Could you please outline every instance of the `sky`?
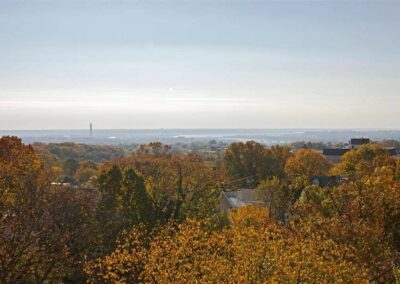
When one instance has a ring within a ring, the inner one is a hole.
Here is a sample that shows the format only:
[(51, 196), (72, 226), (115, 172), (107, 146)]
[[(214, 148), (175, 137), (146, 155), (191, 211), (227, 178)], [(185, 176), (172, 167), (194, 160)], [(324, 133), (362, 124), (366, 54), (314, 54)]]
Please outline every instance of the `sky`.
[(91, 121), (95, 128), (381, 128), (400, 128), (400, 1), (300, 1), (215, 1), (209, 0), (187, 1), (55, 0), (49, 1), (21, 0), (0, 0), (0, 129), (86, 129)]

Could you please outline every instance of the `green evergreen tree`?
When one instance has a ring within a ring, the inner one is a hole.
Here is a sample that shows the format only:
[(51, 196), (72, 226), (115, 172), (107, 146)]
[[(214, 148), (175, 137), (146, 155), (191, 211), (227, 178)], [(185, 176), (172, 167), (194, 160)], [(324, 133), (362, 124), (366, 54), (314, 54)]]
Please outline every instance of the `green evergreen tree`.
[(132, 168), (127, 168), (124, 173), (122, 184), (121, 204), (126, 215), (130, 221), (134, 224), (138, 224), (142, 223), (148, 225), (152, 224), (154, 220), (154, 212), (151, 199), (145, 188), (144, 179), (136, 173), (136, 171)]
[(101, 196), (95, 211), (95, 222), (93, 222), (95, 226), (100, 245), (97, 247), (99, 255), (103, 255), (113, 250), (115, 245), (115, 242), (121, 232), (127, 225), (127, 220), (124, 219), (118, 207), (118, 201), (121, 193), (122, 173), (118, 165), (114, 165), (109, 169), (101, 173), (98, 180), (98, 189)]
[(109, 209), (116, 209), (118, 204), (118, 194), (119, 196), (121, 191), (122, 173), (119, 166), (114, 164), (111, 168), (106, 171), (101, 173), (98, 180), (98, 188), (100, 192), (101, 199), (100, 204), (104, 206)]

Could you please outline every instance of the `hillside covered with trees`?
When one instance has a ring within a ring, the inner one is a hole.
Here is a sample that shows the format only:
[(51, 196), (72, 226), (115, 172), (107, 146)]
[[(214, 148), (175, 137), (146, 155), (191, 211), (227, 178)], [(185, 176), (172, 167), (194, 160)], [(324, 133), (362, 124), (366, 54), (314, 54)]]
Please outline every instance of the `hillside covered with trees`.
[[(339, 164), (332, 165), (318, 151), (301, 147), (274, 146), (267, 147), (253, 141), (230, 144), (222, 155), (206, 156), (200, 153), (178, 153), (171, 151), (171, 147), (157, 142), (130, 149), (70, 144), (58, 145), (26, 145), (17, 137), (4, 136), (0, 141), (0, 283), (294, 283), (392, 283), (399, 280), (400, 256), (400, 159), (389, 156), (386, 149), (376, 144), (364, 145), (345, 154)], [(262, 203), (258, 206), (247, 206), (225, 212), (219, 208), (221, 191), (253, 187)], [(313, 184), (312, 176), (340, 176), (342, 180), (339, 184), (325, 187)]]

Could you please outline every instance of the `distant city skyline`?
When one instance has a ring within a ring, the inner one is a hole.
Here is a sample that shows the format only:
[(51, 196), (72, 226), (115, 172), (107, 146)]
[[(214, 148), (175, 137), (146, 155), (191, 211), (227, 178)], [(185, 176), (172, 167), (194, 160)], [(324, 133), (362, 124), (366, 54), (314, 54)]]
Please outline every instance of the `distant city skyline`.
[(400, 1), (146, 1), (92, 0), (22, 1), (0, 0), (0, 129), (89, 129), (89, 124), (93, 122), (93, 129), (211, 128), (400, 128)]

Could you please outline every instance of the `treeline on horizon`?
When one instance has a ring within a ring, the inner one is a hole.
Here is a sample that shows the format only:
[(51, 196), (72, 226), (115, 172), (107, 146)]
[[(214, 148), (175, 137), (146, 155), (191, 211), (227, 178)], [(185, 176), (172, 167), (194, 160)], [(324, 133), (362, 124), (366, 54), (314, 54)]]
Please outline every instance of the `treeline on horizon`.
[[(224, 151), (191, 151), (175, 152), (170, 146), (155, 142), (135, 148), (87, 145), (69, 143), (24, 145), (19, 137), (0, 137), (0, 283), (270, 283), (392, 283), (400, 279), (400, 159), (390, 156), (384, 147), (398, 145), (396, 141), (364, 145), (345, 154), (340, 163), (333, 165), (318, 151), (320, 145), (299, 142), (292, 145), (267, 147), (253, 141), (229, 144)], [(221, 211), (219, 201), (221, 191), (241, 188), (254, 188), (261, 202), (260, 206), (248, 206), (228, 212)], [(344, 182), (330, 187), (320, 187), (311, 182), (312, 176), (339, 175)]]

